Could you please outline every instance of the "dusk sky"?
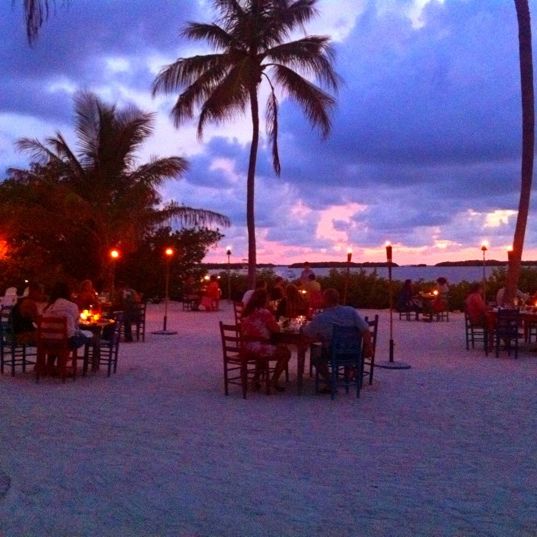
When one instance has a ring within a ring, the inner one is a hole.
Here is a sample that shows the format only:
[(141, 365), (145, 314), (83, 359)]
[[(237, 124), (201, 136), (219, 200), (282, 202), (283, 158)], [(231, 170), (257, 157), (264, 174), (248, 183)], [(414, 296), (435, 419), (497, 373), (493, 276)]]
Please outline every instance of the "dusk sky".
[[(307, 33), (329, 35), (335, 43), (337, 71), (344, 81), (339, 91), (331, 135), (324, 141), (311, 129), (298, 106), (281, 95), (280, 138), (281, 178), (273, 174), (270, 152), (262, 145), (258, 162), (256, 205), (258, 261), (286, 264), (303, 261), (343, 260), (350, 245), (355, 262), (385, 260), (384, 245), (389, 240), (394, 246), (394, 261), (405, 264), (481, 258), (480, 243), (489, 240), (489, 258), (506, 259), (506, 249), (512, 240), (519, 194), (521, 138), (520, 84), (516, 14), (513, 0), (318, 0), (319, 17), (307, 27)], [(174, 96), (151, 97), (151, 85), (160, 68), (180, 57), (208, 52), (197, 43), (182, 40), (178, 33), (186, 21), (212, 21), (210, 0), (72, 0), (66, 8), (60, 0), (33, 47), (26, 42), (21, 1), (3, 1), (0, 10), (0, 63), (2, 70), (0, 97), (0, 169), (28, 166), (28, 157), (15, 151), (13, 142), (22, 136), (44, 138), (59, 130), (73, 142), (73, 94), (80, 89), (96, 92), (104, 101), (122, 106), (129, 102), (158, 115), (154, 134), (140, 154), (141, 161), (152, 155), (186, 157), (192, 166), (184, 178), (167, 183), (162, 195), (189, 206), (214, 210), (229, 216), (234, 226), (223, 231), (226, 236), (205, 260), (224, 263), (226, 245), (233, 247), (233, 262), (247, 257), (245, 216), (246, 176), (251, 129), (249, 116), (237, 117), (223, 125), (209, 125), (202, 142), (196, 139), (195, 122), (174, 129), (169, 115)], [(523, 259), (537, 259), (537, 233), (533, 199)], [(537, 1), (530, 1), (532, 16), (537, 17)]]

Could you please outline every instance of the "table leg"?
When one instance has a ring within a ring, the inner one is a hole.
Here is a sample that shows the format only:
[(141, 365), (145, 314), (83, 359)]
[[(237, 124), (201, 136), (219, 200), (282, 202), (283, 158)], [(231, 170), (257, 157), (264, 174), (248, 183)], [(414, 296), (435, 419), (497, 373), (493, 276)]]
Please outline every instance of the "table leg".
[(301, 395), (303, 391), (303, 381), (305, 366), (306, 351), (307, 347), (303, 345), (297, 345), (297, 386), (298, 394)]

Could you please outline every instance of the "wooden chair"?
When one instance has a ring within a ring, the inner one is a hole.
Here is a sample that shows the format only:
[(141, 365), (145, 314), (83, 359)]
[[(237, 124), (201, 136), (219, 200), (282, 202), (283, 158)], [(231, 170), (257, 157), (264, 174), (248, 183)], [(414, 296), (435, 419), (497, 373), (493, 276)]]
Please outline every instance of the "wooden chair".
[(134, 323), (136, 331), (136, 340), (139, 341), (141, 336), (142, 341), (145, 342), (146, 320), (146, 311), (147, 303), (143, 302), (136, 305), (136, 311), (134, 319)]
[(234, 301), (233, 304), (233, 309), (234, 313), (235, 323), (237, 326), (241, 324), (240, 323), (244, 309), (244, 305), (243, 302), (239, 301)]
[(257, 367), (265, 370), (268, 394), (270, 391), (270, 384), (268, 368), (268, 361), (260, 361), (253, 355), (249, 354), (242, 349), (242, 339), (239, 325), (224, 324), (220, 321), (219, 323), (222, 343), (224, 375), (224, 384), (225, 396), (229, 395), (229, 384), (240, 385), (242, 389), (242, 395), (245, 400), (247, 396), (248, 384), (253, 378)]
[[(333, 330), (329, 353), (329, 360), (331, 400), (335, 399), (338, 386), (343, 386), (348, 394), (350, 386), (355, 386), (356, 390), (356, 397), (360, 397), (360, 392), (362, 385), (364, 364), (362, 350), (362, 337), (357, 327), (343, 326), (334, 325)], [(316, 392), (319, 388), (320, 375), (317, 368), (315, 382)]]
[(117, 370), (119, 351), (120, 337), (122, 322), (122, 312), (116, 312), (113, 316), (114, 324), (109, 327), (110, 329), (100, 334), (96, 345), (86, 345), (84, 356), (83, 369), (83, 376), (87, 374), (89, 363), (100, 365), (105, 365), (107, 368), (107, 376), (110, 377), (112, 372), (115, 374)]
[(6, 368), (9, 368), (12, 376), (15, 376), (16, 368), (20, 365), (24, 374), (28, 365), (35, 364), (36, 351), (34, 346), (22, 343), (18, 343), (13, 330), (10, 314), (13, 306), (5, 306), (0, 309), (0, 371), (3, 375)]
[(58, 363), (57, 370), (63, 383), (67, 376), (67, 364), (70, 359), (71, 361), (73, 379), (76, 379), (77, 359), (77, 350), (69, 348), (67, 332), (67, 319), (64, 317), (41, 317), (38, 322), (37, 335), (37, 355), (35, 371), (36, 379), (37, 383), (41, 375), (47, 374), (47, 358), (53, 356), (57, 357)]
[(502, 348), (507, 351), (509, 357), (513, 351), (514, 355), (514, 358), (518, 358), (518, 347), (519, 339), (524, 336), (519, 331), (521, 324), (520, 314), (518, 310), (506, 309), (501, 309), (497, 311), (496, 322), (494, 333), (494, 344), (496, 357), (499, 357), (499, 353)]
[(466, 350), (474, 349), (476, 343), (483, 343), (483, 347), (487, 352), (489, 334), (487, 329), (484, 325), (480, 325), (472, 324), (468, 315), (466, 311), (464, 314), (465, 320), (465, 334)]
[(377, 313), (371, 321), (368, 317), (365, 317), (365, 321), (368, 323), (371, 335), (372, 356), (364, 359), (363, 377), (368, 377), (368, 384), (371, 385), (373, 381), (374, 367), (375, 358), (377, 341), (378, 331), (378, 323), (379, 317)]

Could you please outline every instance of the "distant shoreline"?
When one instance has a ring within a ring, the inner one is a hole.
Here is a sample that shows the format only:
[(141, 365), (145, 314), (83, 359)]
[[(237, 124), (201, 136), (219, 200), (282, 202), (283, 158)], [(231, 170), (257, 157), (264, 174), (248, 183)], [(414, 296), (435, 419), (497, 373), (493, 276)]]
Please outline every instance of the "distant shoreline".
[[(309, 265), (312, 269), (317, 268), (346, 268), (347, 266), (351, 268), (362, 268), (388, 267), (387, 261), (379, 262), (363, 262), (363, 263), (335, 261), (331, 262), (318, 262), (310, 261)], [(429, 265), (427, 264), (415, 264), (401, 265), (396, 263), (392, 263), (392, 267), (468, 267), (472, 266), (483, 267), (483, 260), (467, 260), (465, 261), (447, 261)], [(202, 263), (202, 266), (207, 269), (227, 269), (228, 267), (233, 270), (245, 268), (249, 265), (245, 262), (240, 263)], [(303, 269), (304, 263), (281, 264), (267, 263), (258, 263), (256, 268), (261, 269), (265, 268), (267, 269), (281, 267), (286, 267), (290, 269)], [(492, 259), (485, 261), (485, 266), (490, 267), (507, 267), (507, 261), (501, 261)], [(530, 267), (537, 266), (537, 261), (529, 260), (531, 261), (522, 261), (522, 266)]]

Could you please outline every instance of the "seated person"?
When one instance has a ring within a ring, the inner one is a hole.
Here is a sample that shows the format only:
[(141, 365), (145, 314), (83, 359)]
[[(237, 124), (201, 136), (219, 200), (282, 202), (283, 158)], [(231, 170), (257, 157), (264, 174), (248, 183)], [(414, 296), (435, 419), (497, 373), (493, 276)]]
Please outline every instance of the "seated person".
[[(64, 282), (57, 282), (54, 286), (50, 295), (49, 300), (43, 311), (43, 316), (58, 317), (62, 317), (66, 318), (68, 343), (70, 349), (77, 349), (81, 347), (91, 339), (91, 333), (84, 331), (78, 329), (79, 315), (78, 306), (73, 302), (69, 286)], [(48, 357), (47, 369), (48, 373), (54, 375), (56, 371), (54, 363), (55, 363), (56, 357), (50, 354)]]
[(465, 300), (465, 310), (472, 325), (475, 326), (479, 326), (487, 328), (493, 328), (494, 324), (494, 318), (491, 314), (491, 312), (483, 297), (483, 288), (482, 284), (476, 282), (471, 285), (469, 293)]
[(260, 289), (267, 290), (267, 281), (261, 278), (257, 278), (259, 279), (256, 279), (255, 288), (253, 289), (248, 289), (244, 294), (242, 298), (242, 302), (245, 307), (254, 292), (254, 291)]
[(217, 276), (214, 274), (210, 276), (210, 280), (202, 295), (200, 305), (203, 306), (206, 311), (217, 311), (219, 308), (219, 303), (221, 295), (221, 292)]
[(42, 285), (35, 283), (30, 283), (28, 290), (28, 295), (19, 299), (13, 308), (10, 313), (10, 319), (17, 344), (24, 344), (35, 345), (37, 333), (37, 321), (40, 314), (39, 305), (44, 301), (44, 294)]
[(295, 318), (301, 315), (307, 315), (308, 311), (308, 304), (299, 291), (296, 285), (292, 284), (287, 284), (286, 291), (284, 298), (279, 302), (276, 313), (276, 317)]
[(322, 295), (321, 284), (318, 282), (314, 273), (311, 273), (308, 277), (308, 279), (304, 282), (303, 287), (306, 292), (306, 298), (310, 306), (314, 311), (320, 308), (322, 304)]
[(91, 280), (88, 279), (81, 282), (79, 291), (76, 297), (75, 302), (80, 310), (90, 310), (95, 311), (100, 310), (101, 306), (99, 301), (98, 294), (94, 289), (93, 284)]
[(446, 277), (440, 277), (435, 281), (437, 282), (435, 288), (438, 293), (436, 297), (431, 304), (433, 312), (439, 313), (445, 311), (449, 309), (448, 301), (449, 291), (449, 286)]
[(412, 284), (412, 280), (406, 279), (400, 292), (397, 298), (396, 305), (396, 310), (400, 312), (421, 312), (423, 308), (421, 301), (414, 293)]
[(496, 297), (496, 305), (499, 307), (503, 307), (521, 304), (525, 304), (528, 300), (530, 295), (521, 291), (521, 290), (517, 289), (515, 295), (515, 300), (513, 304), (509, 304), (505, 299), (506, 286), (502, 286), (497, 292)]
[[(278, 382), (282, 372), (286, 369), (290, 356), (290, 350), (284, 345), (275, 345), (271, 343), (271, 334), (275, 332), (279, 332), (280, 328), (274, 316), (269, 310), (267, 306), (267, 292), (263, 289), (258, 289), (252, 295), (248, 303), (244, 309), (241, 320), (241, 328), (244, 345), (245, 350), (252, 353), (261, 359), (270, 360), (276, 360), (276, 364), (271, 381), (273, 388), (277, 391), (282, 391), (285, 389), (279, 386)], [(254, 385), (258, 388), (259, 378), (259, 372), (257, 368), (254, 379)]]
[[(363, 349), (364, 357), (371, 357), (373, 351), (371, 341), (371, 336), (368, 323), (360, 316), (356, 309), (350, 306), (344, 306), (339, 304), (339, 293), (336, 289), (330, 288), (323, 292), (324, 306), (324, 310), (316, 315), (303, 329), (303, 333), (314, 340), (320, 340), (322, 344), (322, 352), (315, 365), (320, 375), (327, 384), (330, 384), (330, 377), (328, 367), (329, 352), (332, 335), (333, 325), (357, 327), (361, 334), (363, 339)], [(324, 390), (328, 392), (331, 390)]]
[(282, 299), (285, 295), (285, 281), (281, 276), (277, 276), (272, 287), (270, 291), (270, 301), (278, 301)]

